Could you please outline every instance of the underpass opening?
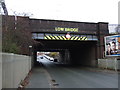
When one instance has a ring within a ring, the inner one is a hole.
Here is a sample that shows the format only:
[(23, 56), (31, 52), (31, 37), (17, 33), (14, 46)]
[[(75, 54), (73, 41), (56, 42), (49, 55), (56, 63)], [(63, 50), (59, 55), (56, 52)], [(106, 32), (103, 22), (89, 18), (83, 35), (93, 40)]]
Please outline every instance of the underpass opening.
[(59, 52), (59, 54), (58, 63), (69, 64), (69, 65), (90, 66), (94, 67), (97, 66), (97, 41), (82, 41), (66, 40), (41, 40), (37, 39), (37, 41), (41, 42), (43, 44), (39, 44), (35, 46), (35, 51), (46, 52)]
[(42, 61), (47, 61), (45, 60), (56, 62), (61, 62), (59, 61), (61, 56), (60, 57), (60, 52), (56, 51), (58, 52), (47, 52), (43, 51), (45, 52), (37, 52), (37, 57), (36, 61), (39, 63)]
[(37, 50), (34, 49), (34, 56), (33, 54), (34, 58), (34, 66), (38, 66), (42, 63), (40, 62), (44, 62), (49, 61), (47, 62), (51, 61), (52, 62), (63, 63), (65, 55), (64, 56), (65, 52), (65, 49), (57, 49), (53, 48), (55, 49), (51, 48), (44, 48), (40, 46), (38, 47), (37, 45)]

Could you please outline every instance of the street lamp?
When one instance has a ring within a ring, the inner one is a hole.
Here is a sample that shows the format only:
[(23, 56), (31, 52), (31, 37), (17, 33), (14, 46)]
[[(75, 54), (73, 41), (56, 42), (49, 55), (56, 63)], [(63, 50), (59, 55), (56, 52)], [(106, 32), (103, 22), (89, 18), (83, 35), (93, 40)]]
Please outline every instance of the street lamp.
[(14, 28), (16, 31), (17, 27), (17, 14), (15, 10), (14, 12), (11, 8), (12, 13), (13, 12), (15, 23), (14, 21), (15, 26)]
[(28, 60), (29, 66), (29, 70), (30, 70), (32, 66), (31, 62), (32, 64), (32, 59), (31, 55), (32, 49), (31, 51), (32, 47), (30, 44), (29, 49), (29, 62)]
[(15, 31), (17, 28), (16, 29), (17, 24), (17, 16), (16, 12), (13, 12), (15, 17)]

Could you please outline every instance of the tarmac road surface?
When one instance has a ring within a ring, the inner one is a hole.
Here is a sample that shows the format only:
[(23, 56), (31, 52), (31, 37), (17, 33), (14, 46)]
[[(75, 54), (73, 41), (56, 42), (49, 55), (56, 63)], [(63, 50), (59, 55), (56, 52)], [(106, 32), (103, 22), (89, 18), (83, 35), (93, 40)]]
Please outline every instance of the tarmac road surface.
[(77, 66), (72, 66), (68, 65), (60, 64), (59, 63), (50, 61), (44, 58), (40, 60), (40, 66), (37, 67), (33, 69), (32, 74), (30, 77), (29, 82), (29, 83), (26, 88), (118, 88), (118, 74), (117, 72), (109, 71), (106, 72), (98, 69), (92, 68), (88, 68)]

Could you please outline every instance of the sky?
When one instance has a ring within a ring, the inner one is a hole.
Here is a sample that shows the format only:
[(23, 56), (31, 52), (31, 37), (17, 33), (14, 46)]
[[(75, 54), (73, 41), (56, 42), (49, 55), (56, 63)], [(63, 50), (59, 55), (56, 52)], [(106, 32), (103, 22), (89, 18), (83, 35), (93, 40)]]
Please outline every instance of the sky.
[[(118, 3), (120, 0), (5, 0), (6, 5), (9, 14), (13, 14), (14, 11), (18, 12), (16, 13), (20, 13), (24, 12), (29, 13), (31, 18), (44, 19), (64, 20), (71, 21), (89, 22), (108, 22), (110, 24), (117, 24), (118, 22)], [(31, 15), (32, 14), (34, 15)]]

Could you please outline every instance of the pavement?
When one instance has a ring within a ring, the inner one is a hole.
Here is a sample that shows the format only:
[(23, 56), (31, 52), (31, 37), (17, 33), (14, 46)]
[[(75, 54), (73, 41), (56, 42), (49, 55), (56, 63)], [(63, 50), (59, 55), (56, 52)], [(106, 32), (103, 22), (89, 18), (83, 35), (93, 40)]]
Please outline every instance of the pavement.
[(31, 74), (28, 81), (29, 82), (27, 86), (24, 88), (50, 88), (50, 83), (48, 81), (50, 80), (48, 80), (46, 71), (41, 65), (38, 67), (36, 67), (32, 69)]

